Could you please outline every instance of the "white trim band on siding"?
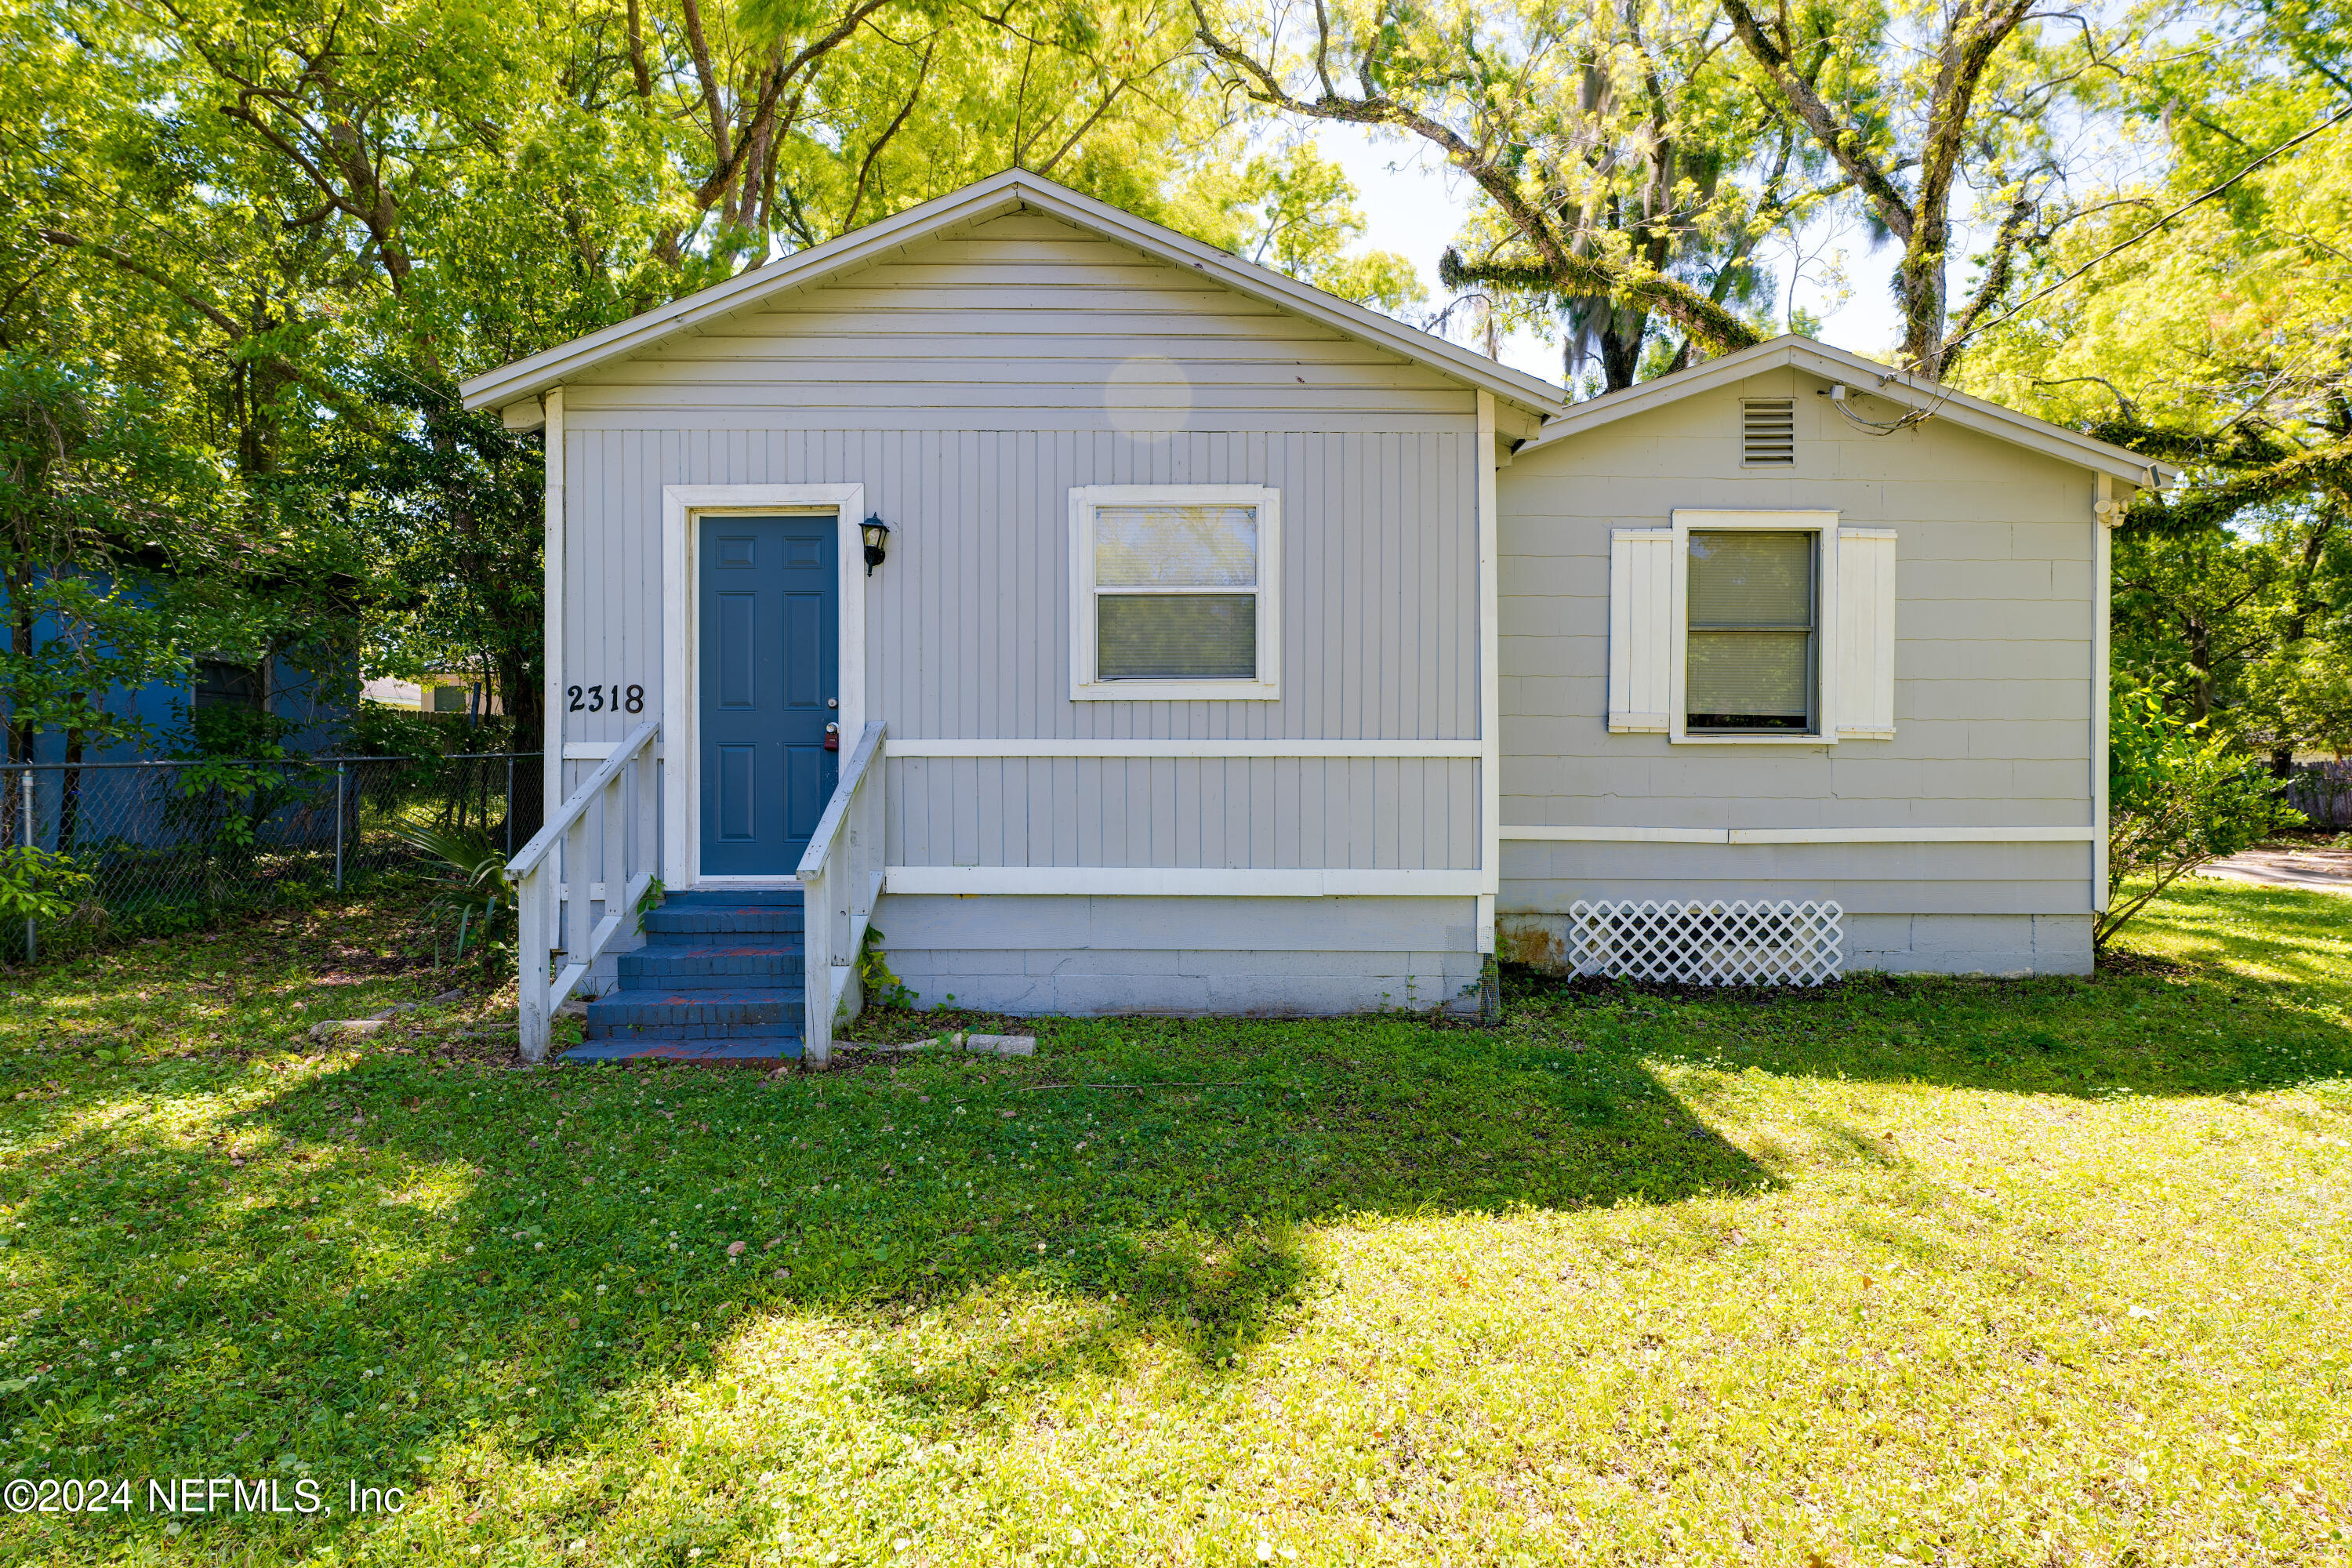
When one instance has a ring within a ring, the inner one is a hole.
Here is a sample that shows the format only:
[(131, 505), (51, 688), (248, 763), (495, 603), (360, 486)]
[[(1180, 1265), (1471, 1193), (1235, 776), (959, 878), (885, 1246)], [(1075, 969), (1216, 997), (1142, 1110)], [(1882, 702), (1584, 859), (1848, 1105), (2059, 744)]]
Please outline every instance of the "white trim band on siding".
[(887, 741), (887, 755), (896, 758), (1192, 759), (1480, 759), (1485, 753), (1481, 742), (1472, 741), (1291, 740), (1022, 740), (902, 739), (894, 735)]
[(1576, 826), (1505, 826), (1499, 830), (1502, 839), (1526, 841), (1732, 844), (1951, 843), (2096, 842), (2101, 836), (2096, 826), (1958, 826), (1741, 828), (1727, 829)]
[(1039, 896), (1043, 895), (1311, 898), (1336, 897), (1426, 897), (1476, 898), (1482, 891), (1484, 873), (1476, 869), (1357, 870), (1324, 868), (1263, 868), (1077, 867), (897, 866), (886, 868), (884, 891), (896, 894)]

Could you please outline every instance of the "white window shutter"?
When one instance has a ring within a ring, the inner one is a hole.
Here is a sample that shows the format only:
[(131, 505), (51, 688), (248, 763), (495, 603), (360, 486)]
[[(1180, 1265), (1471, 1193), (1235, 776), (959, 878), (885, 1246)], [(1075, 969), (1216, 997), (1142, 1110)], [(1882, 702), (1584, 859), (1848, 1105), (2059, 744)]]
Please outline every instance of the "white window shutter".
[(1610, 589), (1608, 727), (1612, 732), (1666, 732), (1670, 726), (1670, 673), (1674, 639), (1675, 582), (1679, 564), (1674, 530), (1619, 530), (1612, 534)]
[(1894, 680), (1896, 536), (1894, 530), (1845, 528), (1838, 533), (1834, 693), (1837, 733), (1842, 737), (1890, 739), (1895, 731)]

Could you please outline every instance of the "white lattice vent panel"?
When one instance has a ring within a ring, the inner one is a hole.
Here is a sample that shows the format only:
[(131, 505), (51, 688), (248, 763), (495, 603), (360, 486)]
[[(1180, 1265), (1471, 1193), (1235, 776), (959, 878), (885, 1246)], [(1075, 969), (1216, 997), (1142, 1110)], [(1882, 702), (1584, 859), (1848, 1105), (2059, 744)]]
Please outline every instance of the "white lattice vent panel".
[(1843, 908), (1834, 902), (1758, 901), (1636, 901), (1575, 902), (1569, 912), (1568, 954), (1572, 973), (1658, 983), (1710, 985), (1817, 985), (1841, 977), (1843, 963)]

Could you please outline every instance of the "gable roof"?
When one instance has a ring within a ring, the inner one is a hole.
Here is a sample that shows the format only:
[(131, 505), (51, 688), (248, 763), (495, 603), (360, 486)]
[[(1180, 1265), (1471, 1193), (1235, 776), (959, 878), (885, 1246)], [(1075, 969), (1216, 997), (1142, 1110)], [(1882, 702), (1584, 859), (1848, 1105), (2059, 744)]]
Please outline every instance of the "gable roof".
[(1559, 413), (1568, 399), (1560, 387), (1077, 193), (1028, 171), (1013, 169), (606, 328), (467, 380), (459, 387), (467, 408), (478, 411), (522, 402), (594, 369), (792, 289), (809, 286), (957, 226), (972, 225), (1024, 209), (1045, 214), (1202, 274), (1233, 289), (1496, 394), (1541, 417)]
[(2154, 489), (2179, 474), (2179, 468), (1807, 338), (1788, 335), (1715, 359), (1687, 370), (1576, 405), (1551, 421), (1519, 451), (1528, 452), (1776, 368), (1791, 367), (1881, 399), (2104, 473), (2130, 484)]

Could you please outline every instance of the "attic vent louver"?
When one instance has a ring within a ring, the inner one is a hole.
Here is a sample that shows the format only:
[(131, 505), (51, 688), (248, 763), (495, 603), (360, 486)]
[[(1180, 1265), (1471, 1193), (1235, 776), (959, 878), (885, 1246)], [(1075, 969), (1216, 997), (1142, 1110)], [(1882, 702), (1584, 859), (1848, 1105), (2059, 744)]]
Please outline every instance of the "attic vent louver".
[(1794, 465), (1794, 399), (1759, 399), (1743, 402), (1743, 465), (1750, 467), (1782, 467)]

